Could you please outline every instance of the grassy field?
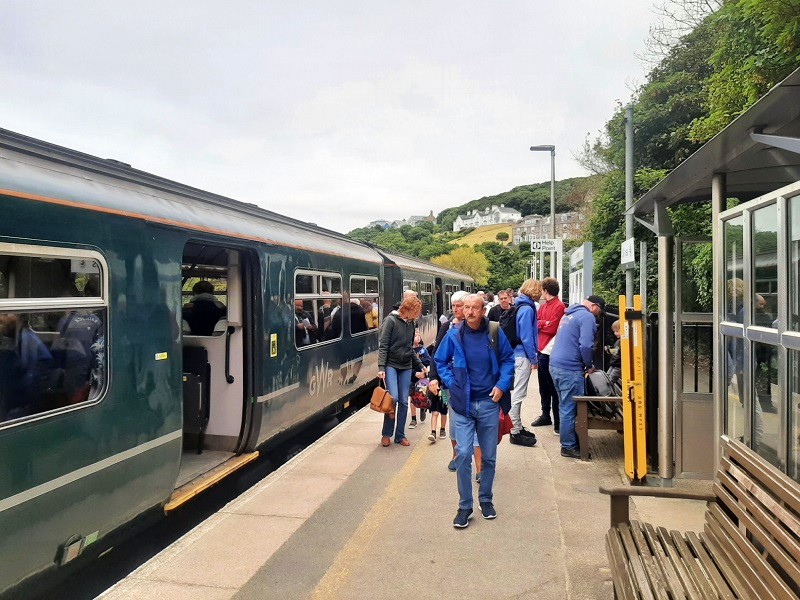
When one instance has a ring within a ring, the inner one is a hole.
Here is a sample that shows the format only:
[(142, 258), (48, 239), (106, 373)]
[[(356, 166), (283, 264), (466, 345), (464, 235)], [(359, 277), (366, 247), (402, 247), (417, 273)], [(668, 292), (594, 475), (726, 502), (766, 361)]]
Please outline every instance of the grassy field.
[(503, 232), (508, 233), (509, 239), (505, 243), (510, 243), (512, 239), (512, 226), (509, 224), (498, 224), (496, 225), (490, 225), (479, 227), (472, 232), (465, 236), (457, 239), (452, 242), (461, 245), (474, 245), (486, 242), (497, 242), (496, 237), (498, 233)]

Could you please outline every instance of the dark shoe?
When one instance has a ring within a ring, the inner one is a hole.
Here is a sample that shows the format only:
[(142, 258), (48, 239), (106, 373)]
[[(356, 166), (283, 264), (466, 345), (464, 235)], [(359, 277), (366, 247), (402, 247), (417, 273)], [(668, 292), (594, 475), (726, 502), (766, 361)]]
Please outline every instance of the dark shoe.
[(480, 507), (483, 518), (488, 520), (496, 518), (497, 514), (492, 502), (480, 502)]
[(469, 509), (458, 509), (457, 513), (453, 521), (453, 526), (457, 528), (464, 528), (468, 527), (469, 521), (472, 517), (473, 510)]
[(521, 427), (519, 434), (522, 435), (529, 437), (536, 438), (535, 433), (531, 432), (523, 427)]
[(431, 432), (427, 437), (427, 438), (430, 442), (435, 443), (437, 439), (435, 431), (431, 431)]
[(542, 414), (531, 423), (531, 426), (533, 427), (548, 426), (553, 424), (549, 416)]
[(444, 428), (440, 428), (439, 433), (439, 438), (442, 439), (446, 439), (447, 437), (447, 435)]
[(455, 470), (457, 469), (455, 460), (454, 459), (450, 461), (448, 465), (448, 470), (453, 472), (457, 471)]
[(409, 424), (409, 429), (415, 429), (417, 426), (417, 420), (414, 418), (412, 418)]
[(420, 409), (420, 421), (423, 422), (426, 420), (426, 409)]
[(477, 483), (481, 483), (482, 473), (483, 472), (477, 472), (475, 478)]
[(516, 434), (510, 434), (510, 441), (512, 444), (525, 446), (528, 447), (532, 447), (536, 445), (537, 441), (535, 436), (528, 435), (524, 435), (521, 433)]
[(560, 431), (558, 427), (554, 427), (553, 432), (554, 435), (556, 436), (560, 436)]
[(580, 459), (581, 455), (579, 448), (565, 448), (561, 447), (561, 456), (569, 458)]

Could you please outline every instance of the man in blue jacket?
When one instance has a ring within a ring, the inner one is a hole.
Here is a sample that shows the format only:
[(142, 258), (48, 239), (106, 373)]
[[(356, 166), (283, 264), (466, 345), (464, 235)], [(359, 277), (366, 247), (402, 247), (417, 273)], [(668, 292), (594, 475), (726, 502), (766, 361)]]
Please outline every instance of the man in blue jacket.
[(560, 322), (550, 360), (550, 372), (558, 394), (559, 402), (561, 455), (570, 458), (581, 458), (575, 430), (576, 404), (573, 398), (585, 392), (585, 376), (594, 371), (593, 360), (595, 337), (597, 326), (597, 319), (603, 312), (606, 303), (600, 296), (590, 295), (580, 304), (574, 304), (567, 309)]
[[(522, 424), (521, 413), (522, 404), (528, 394), (528, 386), (532, 371), (537, 368), (538, 358), (538, 348), (537, 303), (541, 296), (542, 290), (540, 282), (532, 278), (525, 281), (520, 288), (515, 307), (515, 326), (512, 333), (508, 333), (507, 338), (515, 334), (517, 338), (509, 341), (513, 348), (515, 371), (513, 390), (511, 394), (511, 409), (509, 415), (512, 422), (512, 428), (510, 434), (510, 443), (524, 446), (533, 447), (537, 442), (535, 434), (524, 428)], [(509, 332), (508, 328), (503, 332)]]
[(471, 463), (473, 451), (473, 438), (476, 432), (482, 453), (483, 466), (478, 498), (482, 515), (486, 519), (493, 519), (497, 516), (493, 504), (492, 488), (495, 471), (500, 402), (505, 395), (505, 411), (511, 409), (507, 393), (512, 384), (514, 375), (514, 354), (502, 330), (497, 329), (497, 348), (493, 347), (488, 320), (484, 318), (484, 303), (480, 296), (473, 294), (464, 298), (464, 321), (449, 329), (436, 352), (434, 359), (440, 379), (450, 390), (451, 419), (455, 427), (457, 451), (456, 466), (459, 496), (459, 506), (453, 525), (458, 528), (466, 528), (473, 512), (473, 503)]

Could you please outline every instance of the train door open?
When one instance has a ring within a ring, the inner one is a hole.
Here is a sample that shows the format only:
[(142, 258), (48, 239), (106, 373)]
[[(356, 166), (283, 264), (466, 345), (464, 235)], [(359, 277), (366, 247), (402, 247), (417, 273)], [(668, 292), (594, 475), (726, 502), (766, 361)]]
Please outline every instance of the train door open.
[(222, 467), (228, 471), (240, 445), (244, 422), (247, 418), (245, 398), (250, 386), (248, 330), (252, 326), (246, 318), (244, 289), (250, 289), (247, 254), (235, 249), (198, 242), (190, 242), (185, 245), (182, 264), (183, 425), (183, 453), (177, 487), (188, 486), (198, 478), (207, 479), (209, 472)]

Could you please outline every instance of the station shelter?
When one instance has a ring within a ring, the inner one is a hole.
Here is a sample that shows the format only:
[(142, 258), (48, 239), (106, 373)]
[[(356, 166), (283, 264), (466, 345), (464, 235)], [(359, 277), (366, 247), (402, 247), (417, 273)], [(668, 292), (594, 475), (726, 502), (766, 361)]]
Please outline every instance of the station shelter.
[[(658, 237), (658, 475), (669, 482), (672, 478), (711, 478), (720, 458), (720, 435), (741, 440), (781, 471), (800, 482), (800, 68), (753, 105), (638, 200), (628, 211)], [(711, 203), (712, 239), (675, 237), (668, 209), (686, 203)]]

